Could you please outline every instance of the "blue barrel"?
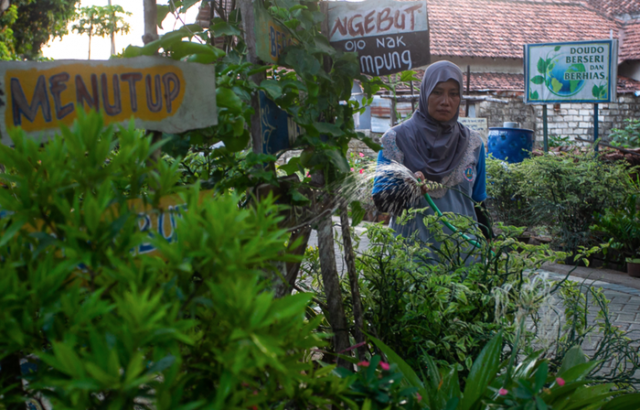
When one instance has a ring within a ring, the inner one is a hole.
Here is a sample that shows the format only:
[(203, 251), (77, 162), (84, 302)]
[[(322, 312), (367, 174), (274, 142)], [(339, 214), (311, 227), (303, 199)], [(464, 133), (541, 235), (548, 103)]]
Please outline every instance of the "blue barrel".
[(491, 127), (488, 136), (488, 153), (493, 155), (495, 158), (506, 161), (510, 163), (517, 163), (522, 162), (525, 158), (529, 158), (534, 145), (534, 131), (527, 129), (497, 127)]

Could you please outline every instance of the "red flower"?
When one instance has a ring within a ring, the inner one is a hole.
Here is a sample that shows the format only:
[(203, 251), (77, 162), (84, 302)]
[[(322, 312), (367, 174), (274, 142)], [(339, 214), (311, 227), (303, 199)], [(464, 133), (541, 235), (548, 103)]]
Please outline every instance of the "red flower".
[(362, 169), (358, 172), (361, 174), (363, 174), (364, 170)]
[(360, 152), (359, 155), (362, 159), (365, 155), (363, 154), (365, 153)]
[(418, 403), (419, 402), (422, 400), (422, 396), (418, 393), (416, 393)]
[(354, 170), (354, 168), (350, 168), (350, 171), (353, 172)]
[(565, 385), (565, 380), (559, 377), (557, 378), (556, 379), (556, 383), (561, 387)]
[(500, 396), (506, 396), (508, 394), (508, 390), (504, 389), (505, 388), (500, 388), (498, 392)]
[(356, 366), (361, 367), (368, 367), (370, 363), (367, 361), (362, 361), (356, 364), (358, 365)]
[(382, 362), (379, 363), (379, 364), (382, 369), (386, 371), (388, 371), (390, 367), (388, 363)]

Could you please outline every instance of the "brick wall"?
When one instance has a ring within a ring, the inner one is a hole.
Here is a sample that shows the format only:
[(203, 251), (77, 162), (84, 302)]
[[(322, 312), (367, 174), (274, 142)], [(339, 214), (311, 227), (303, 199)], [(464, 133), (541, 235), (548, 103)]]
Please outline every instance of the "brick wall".
[[(521, 97), (509, 97), (500, 99), (509, 101), (508, 105), (495, 102), (482, 102), (476, 104), (476, 116), (487, 118), (489, 127), (501, 127), (505, 121), (519, 122), (521, 128), (527, 128), (535, 131), (536, 142), (539, 147), (543, 139), (542, 105), (528, 105), (524, 104)], [(573, 140), (577, 137), (589, 139), (593, 138), (593, 120), (594, 108), (593, 104), (582, 104), (569, 103), (565, 104), (547, 104), (548, 124), (548, 135), (568, 136)], [(618, 96), (618, 102), (607, 104), (599, 104), (599, 137), (608, 137), (611, 128), (619, 128), (624, 126), (624, 120), (630, 118), (640, 118), (640, 98), (630, 94)]]

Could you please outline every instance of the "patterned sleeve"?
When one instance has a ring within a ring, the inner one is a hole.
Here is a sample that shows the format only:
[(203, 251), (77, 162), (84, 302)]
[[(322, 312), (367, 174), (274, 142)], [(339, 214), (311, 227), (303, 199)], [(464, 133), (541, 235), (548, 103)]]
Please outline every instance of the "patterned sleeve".
[(382, 144), (383, 148), (382, 152), (385, 158), (390, 161), (394, 161), (402, 164), (404, 161), (404, 155), (398, 147), (396, 143), (396, 132), (394, 129), (390, 129), (385, 133), (381, 139)]

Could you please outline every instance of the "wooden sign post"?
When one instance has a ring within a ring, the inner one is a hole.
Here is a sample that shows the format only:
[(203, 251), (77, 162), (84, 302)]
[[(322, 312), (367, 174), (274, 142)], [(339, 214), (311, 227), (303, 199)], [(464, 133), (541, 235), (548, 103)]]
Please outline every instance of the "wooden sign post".
[(170, 133), (180, 133), (191, 129), (208, 127), (217, 124), (214, 65), (181, 62), (159, 57), (137, 57), (137, 58), (100, 61), (0, 62), (0, 89), (4, 94), (0, 99), (0, 132), (3, 144), (11, 144), (7, 131), (14, 127), (20, 127), (35, 138), (44, 139), (55, 134), (59, 129), (60, 124), (71, 125), (76, 117), (76, 109), (94, 109), (102, 114), (105, 124), (128, 124), (131, 118), (135, 119), (136, 127)]
[(410, 2), (387, 0), (372, 0), (359, 2), (328, 2), (329, 41), (333, 47), (345, 51), (358, 53), (362, 73), (376, 76), (397, 73), (430, 64), (430, 47), (428, 19), (426, 2)]

